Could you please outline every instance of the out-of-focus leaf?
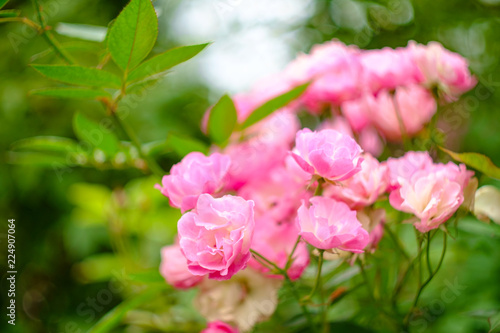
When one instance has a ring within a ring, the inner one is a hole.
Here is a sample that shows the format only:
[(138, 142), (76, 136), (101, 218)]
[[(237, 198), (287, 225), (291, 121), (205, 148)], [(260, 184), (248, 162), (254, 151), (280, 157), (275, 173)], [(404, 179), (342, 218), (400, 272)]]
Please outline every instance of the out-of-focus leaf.
[(59, 165), (66, 165), (67, 161), (66, 156), (62, 155), (51, 154), (46, 152), (9, 152), (7, 155), (7, 159), (8, 163), (13, 164), (23, 165), (38, 166), (49, 167)]
[(154, 283), (156, 282), (165, 283), (165, 281), (163, 277), (162, 277), (157, 269), (155, 269), (155, 270), (142, 272), (132, 273), (127, 276), (133, 281), (147, 283)]
[(73, 273), (78, 280), (84, 283), (88, 283), (109, 280), (113, 275), (123, 269), (123, 262), (114, 254), (104, 253), (85, 258), (82, 262), (78, 263), (73, 266)]
[(300, 96), (308, 87), (310, 83), (307, 83), (296, 87), (287, 92), (268, 101), (263, 104), (255, 109), (243, 123), (241, 126), (242, 130), (252, 125), (265, 118), (275, 111), (285, 106)]
[(6, 5), (9, 0), (0, 0), (0, 9), (4, 7)]
[(484, 155), (477, 153), (456, 153), (449, 150), (441, 147), (441, 149), (448, 154), (454, 159), (467, 165), (483, 173), (488, 176), (493, 178), (500, 179), (500, 168), (493, 164), (490, 158)]
[(116, 19), (110, 30), (107, 42), (108, 48), (115, 63), (125, 71), (128, 71), (134, 68), (149, 54), (156, 41), (158, 33), (158, 22), (154, 8), (150, 0), (132, 0), (123, 10)]
[(152, 76), (140, 81), (135, 82), (129, 85), (126, 89), (127, 94), (137, 94), (141, 93), (145, 90), (147, 89), (151, 89), (163, 78), (164, 74), (165, 73), (160, 73), (160, 74)]
[(157, 55), (139, 65), (138, 67), (131, 72), (127, 79), (129, 82), (138, 81), (155, 74), (164, 72), (173, 67), (192, 58), (204, 49), (209, 43), (196, 45), (178, 47)]
[(89, 41), (100, 42), (104, 41), (107, 31), (106, 27), (90, 25), (83, 24), (63, 23), (58, 23), (56, 27), (55, 26), (55, 31), (61, 35), (80, 39)]
[(71, 139), (61, 137), (45, 136), (40, 136), (38, 137), (33, 137), (24, 139), (17, 141), (12, 144), (12, 150), (25, 150), (45, 152), (75, 152), (79, 150), (79, 147), (77, 142)]
[(91, 328), (87, 333), (101, 333), (110, 332), (114, 328), (119, 325), (125, 315), (128, 311), (132, 310), (145, 303), (150, 301), (158, 296), (160, 292), (168, 288), (165, 283), (165, 285), (151, 288), (130, 298), (126, 300), (106, 314), (103, 318), (100, 319), (98, 323)]
[(73, 119), (73, 128), (77, 137), (82, 141), (88, 142), (93, 146), (100, 149), (109, 157), (113, 155), (118, 152), (119, 148), (119, 141), (115, 135), (103, 126), (101, 126), (85, 117), (84, 115), (77, 111)]
[(30, 91), (31, 95), (45, 96), (63, 98), (73, 98), (94, 99), (102, 97), (106, 97), (111, 98), (111, 94), (103, 90), (92, 89), (80, 88), (47, 88), (45, 89), (39, 89)]
[(17, 17), (20, 15), (21, 11), (19, 10), (3, 10), (1, 11), (0, 12), (0, 18)]
[(183, 157), (191, 152), (196, 151), (203, 152), (201, 153), (206, 153), (208, 149), (207, 145), (200, 141), (192, 138), (182, 137), (178, 136), (174, 134), (169, 134), (167, 141), (169, 145), (179, 156), (179, 157)]
[(151, 156), (157, 156), (172, 151), (172, 148), (168, 145), (167, 141), (155, 141), (142, 145), (142, 148), (145, 154)]
[(485, 223), (479, 221), (474, 218), (467, 217), (462, 219), (458, 223), (458, 228), (461, 232), (465, 232), (482, 237), (492, 238), (490, 237), (500, 238), (500, 230), (494, 227), (494, 224), (489, 225)]
[[(71, 51), (80, 53), (85, 52), (91, 53), (93, 54), (99, 52), (101, 48), (98, 43), (87, 41), (72, 41), (65, 43), (61, 43), (63, 49), (67, 51)], [(54, 53), (54, 48), (49, 48), (45, 50), (34, 55), (30, 57), (30, 62), (34, 62), (39, 59)]]
[(104, 223), (107, 221), (109, 212), (107, 208), (110, 204), (111, 192), (106, 186), (94, 184), (82, 183), (72, 184), (67, 193), (67, 197), (70, 202), (77, 206), (74, 211), (73, 215), (75, 222), (81, 225), (86, 225), (98, 223)]
[(213, 107), (210, 111), (207, 128), (208, 134), (213, 141), (218, 144), (222, 144), (229, 138), (233, 131), (237, 122), (237, 112), (234, 104), (232, 100), (228, 95), (224, 95)]
[(43, 75), (49, 78), (66, 83), (76, 85), (101, 87), (120, 88), (121, 84), (121, 80), (113, 74), (99, 69), (72, 65), (71, 66), (57, 65), (32, 65), (32, 67)]

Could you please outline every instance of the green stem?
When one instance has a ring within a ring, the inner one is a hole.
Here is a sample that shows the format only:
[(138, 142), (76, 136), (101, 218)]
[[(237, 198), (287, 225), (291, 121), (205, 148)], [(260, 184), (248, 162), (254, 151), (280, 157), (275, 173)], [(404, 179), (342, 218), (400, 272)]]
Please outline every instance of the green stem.
[(57, 55), (67, 63), (71, 65), (75, 63), (74, 59), (62, 48), (58, 41), (54, 38), (52, 34), (48, 29), (43, 19), (38, 0), (32, 0), (32, 3), (37, 14), (40, 26), (40, 30), (42, 33), (42, 35), (48, 44), (53, 48)]
[(442, 264), (446, 252), (447, 244), (447, 235), (444, 231), (443, 234), (443, 247), (440, 259), (436, 268), (433, 272), (432, 270), (430, 275), (420, 287), (416, 295), (412, 305), (409, 311), (405, 317), (404, 322), (405, 327), (409, 326), (408, 325), (409, 318), (411, 314), (415, 309), (418, 303), (418, 301), (423, 290), (430, 282), (437, 273), (439, 270)]
[(314, 196), (321, 196), (323, 191), (323, 190), (322, 186), (324, 182), (325, 182), (323, 178), (319, 178), (318, 180), (318, 184), (314, 194)]
[(387, 224), (384, 224), (384, 228), (385, 230), (389, 235), (398, 249), (404, 257), (408, 260), (410, 260), (410, 258), (403, 246), (390, 228)]
[(291, 252), (288, 257), (284, 270), (287, 272), (291, 265), (293, 261), (293, 256), (299, 243), (301, 239), (301, 236), (298, 236), (298, 237)]
[(430, 259), (430, 247), (431, 239), (430, 232), (427, 232), (427, 240), (426, 253), (426, 257), (427, 267), (429, 274), (432, 274), (432, 269)]
[(377, 303), (377, 302), (374, 295), (373, 290), (369, 281), (368, 277), (364, 268), (364, 264), (362, 263), (361, 259), (357, 260), (357, 261), (360, 268), (361, 274), (363, 278), (369, 293), (369, 295), (371, 299), (375, 306)]
[(310, 294), (305, 297), (304, 296), (304, 301), (310, 300), (314, 295), (319, 288), (321, 281), (321, 275), (322, 267), (324, 260), (324, 251), (326, 250), (319, 250), (319, 252), (318, 267), (314, 285), (312, 290), (311, 290)]
[(42, 29), (40, 25), (39, 25), (35, 22), (25, 17), (11, 17), (7, 18), (2, 18), (0, 19), (0, 23), (9, 22), (18, 22), (23, 23), (35, 29), (40, 32)]
[(307, 308), (301, 301), (300, 296), (294, 284), (285, 270), (284, 270), (279, 267), (274, 263), (258, 252), (252, 249), (249, 250), (253, 255), (266, 263), (275, 269), (279, 274), (283, 275), (285, 281), (289, 284), (295, 299), (299, 304), (304, 315), (310, 327), (315, 327), (314, 322)]
[(140, 143), (135, 133), (127, 123), (122, 119), (120, 117), (117, 112), (110, 112), (114, 117), (125, 133), (139, 152), (139, 154), (144, 160), (147, 163), (148, 167), (157, 177), (162, 178), (164, 174), (164, 172), (154, 159), (144, 153)]

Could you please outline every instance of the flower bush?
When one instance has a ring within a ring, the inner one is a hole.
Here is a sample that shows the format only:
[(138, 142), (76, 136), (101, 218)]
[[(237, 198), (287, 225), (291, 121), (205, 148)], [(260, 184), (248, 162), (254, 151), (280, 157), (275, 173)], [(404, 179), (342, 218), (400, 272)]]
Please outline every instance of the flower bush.
[[(267, 320), (278, 301), (275, 296), (262, 295), (274, 305), (262, 313), (259, 302), (251, 302), (253, 288), (263, 288), (277, 278), (293, 289), (310, 263), (315, 261), (316, 279), (310, 295), (296, 298), (313, 331), (325, 325), (324, 316), (312, 316), (308, 309), (314, 302), (323, 282), (322, 267), (325, 259), (345, 261), (351, 265), (369, 266), (378, 243), (402, 216), (397, 211), (406, 213), (405, 220), (415, 225), (420, 257), (423, 246), (429, 248), (435, 235), (442, 232), (445, 240), (449, 230), (447, 222), (454, 217), (465, 200), (467, 186), (475, 174), (463, 164), (433, 162), (441, 156), (437, 152), (419, 151), (413, 139), (427, 135), (426, 131), (435, 131), (431, 123), (438, 112), (438, 107), (457, 99), (477, 83), (469, 71), (465, 59), (434, 42), (424, 46), (412, 42), (405, 48), (364, 51), (336, 40), (314, 47), (310, 55), (301, 55), (280, 74), (257, 85), (248, 93), (235, 96), (234, 107), (223, 111), (235, 113), (236, 123), (224, 142), (212, 148), (210, 155), (189, 154), (163, 178), (163, 187), (157, 186), (174, 206), (187, 210), (178, 223), (182, 251), (193, 276), (181, 275), (175, 270), (160, 270), (166, 280), (183, 288), (202, 275), (204, 280), (198, 291), (198, 308), (209, 321), (222, 321), (244, 332), (250, 331), (257, 322)], [(287, 106), (246, 126), (246, 121), (261, 111), (266, 102), (302, 85), (304, 92)], [(215, 161), (225, 157), (224, 170), (229, 169), (229, 186), (222, 185), (220, 167), (214, 171), (214, 163), (191, 163), (194, 155), (200, 160)], [(406, 328), (421, 291), (426, 285), (421, 285), (414, 302), (406, 316), (393, 312), (397, 327)], [(314, 128), (299, 128), (300, 117), (305, 111), (324, 120)], [(206, 112), (203, 128), (207, 132), (207, 123), (219, 109), (217, 104)], [(429, 266), (428, 283), (440, 267), (446, 248), (445, 242), (441, 259), (435, 270)], [(238, 285), (244, 276), (250, 279), (246, 292), (240, 293)], [(197, 204), (180, 205), (175, 202), (194, 202), (200, 192), (215, 194), (222, 199), (215, 199), (205, 193), (199, 196)], [(176, 179), (185, 179), (175, 192), (167, 189)], [(236, 283), (210, 281), (236, 278)], [(402, 153), (394, 149), (403, 145), (407, 151)], [(185, 284), (178, 281), (179, 276), (185, 276)], [(191, 245), (182, 245), (187, 236)], [(207, 191), (207, 179), (212, 181)], [(387, 156), (380, 162), (376, 157)], [(162, 268), (169, 259), (164, 257)], [(207, 331), (215, 325), (209, 324)]]
[[(150, 0), (132, 0), (108, 28), (95, 67), (81, 66), (57, 41), (34, 0), (38, 23), (13, 11), (0, 11), (6, 21), (28, 24), (44, 36), (61, 63), (31, 65), (42, 75), (66, 85), (32, 91), (34, 95), (91, 99), (103, 105), (107, 122), (97, 123), (83, 112), (74, 113), (73, 126), (77, 140), (55, 137), (37, 137), (14, 144), (12, 156), (21, 151), (60, 157), (65, 152), (64, 162), (73, 166), (119, 169), (128, 168), (151, 174), (149, 179), (109, 193), (99, 188), (84, 200), (73, 194), (73, 200), (92, 210), (91, 216), (97, 211), (108, 220), (114, 248), (119, 253), (121, 262), (154, 258), (144, 253), (156, 253), (155, 270), (144, 275), (127, 272), (125, 280), (139, 281), (123, 291), (126, 299), (92, 328), (93, 333), (110, 331), (122, 321), (128, 321), (133, 332), (139, 326), (156, 330), (209, 333), (240, 333), (255, 331), (334, 332), (336, 323), (357, 317), (346, 304), (337, 304), (345, 297), (353, 297), (382, 318), (373, 326), (383, 331), (409, 332), (415, 319), (420, 317), (421, 296), (445, 264), (448, 238), (455, 239), (461, 217), (469, 215), (499, 223), (498, 188), (489, 184), (478, 189), (477, 171), (483, 177), (500, 178), (500, 170), (486, 156), (476, 153), (456, 153), (447, 149), (448, 142), (438, 125), (443, 109), (457, 102), (478, 83), (465, 58), (432, 41), (426, 45), (410, 41), (406, 47), (364, 50), (335, 39), (313, 47), (309, 54), (301, 54), (280, 72), (255, 84), (249, 91), (223, 96), (199, 116), (199, 140), (170, 133), (166, 140), (141, 145), (121, 107), (128, 98), (134, 98), (171, 69), (202, 51), (208, 44), (184, 46), (150, 56), (158, 35), (157, 13)], [(172, 209), (157, 209), (162, 225), (176, 224), (171, 243), (157, 236), (165, 230), (155, 224), (143, 234), (148, 243), (135, 253), (128, 248), (140, 232), (139, 217), (152, 206), (166, 208), (168, 203)], [(134, 309), (140, 306), (153, 308), (166, 299), (171, 302), (167, 323)], [(370, 328), (372, 322), (361, 315), (353, 331)], [(93, 270), (83, 262), (74, 268), (75, 275), (80, 277)], [(159, 158), (165, 151), (175, 154), (175, 163)], [(124, 241), (122, 231), (127, 228), (133, 230), (132, 240)], [(132, 223), (122, 215), (137, 218)], [(127, 138), (120, 141), (115, 131)]]

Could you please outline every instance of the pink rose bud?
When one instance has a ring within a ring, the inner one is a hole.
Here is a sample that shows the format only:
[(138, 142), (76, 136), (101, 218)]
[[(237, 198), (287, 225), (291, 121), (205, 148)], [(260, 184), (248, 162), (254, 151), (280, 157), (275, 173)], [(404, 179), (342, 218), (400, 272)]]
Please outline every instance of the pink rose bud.
[(345, 180), (361, 170), (361, 164), (363, 159), (360, 155), (362, 150), (353, 138), (334, 130), (322, 130), (317, 132), (313, 132), (306, 128), (297, 132), (296, 139), (296, 145), (292, 155), (301, 168), (308, 173), (316, 175), (332, 181)]
[(184, 212), (194, 208), (201, 193), (215, 194), (224, 187), (226, 177), (230, 167), (231, 162), (230, 157), (217, 153), (206, 156), (198, 152), (192, 152), (185, 156), (180, 163), (173, 166), (169, 175), (164, 176), (162, 180), (162, 186), (158, 184), (154, 187), (160, 190), (162, 194), (169, 198), (171, 206), (179, 208)]
[(239, 333), (239, 330), (221, 321), (215, 321), (208, 323), (208, 327), (203, 330), (199, 333)]
[(300, 230), (300, 234), (306, 242), (317, 248), (326, 250), (337, 249), (357, 253), (361, 253), (368, 243), (370, 239), (368, 232), (362, 226), (356, 216), (356, 211), (350, 210), (346, 204), (329, 198), (321, 197), (314, 197), (310, 199), (311, 206), (309, 208), (305, 201), (298, 211), (298, 215), (297, 219)]
[(438, 227), (452, 216), (464, 201), (464, 190), (473, 174), (473, 172), (466, 170), (465, 165), (457, 165), (451, 162), (445, 165), (443, 164), (434, 164), (424, 169), (417, 170), (408, 178), (399, 177), (398, 180), (399, 187), (391, 192), (389, 197), (390, 203), (395, 209), (405, 212), (414, 214), (419, 221), (414, 224), (417, 229), (422, 232), (427, 232)]
[(385, 193), (389, 185), (389, 175), (387, 166), (368, 154), (363, 154), (364, 161), (361, 166), (361, 171), (348, 179), (335, 186), (330, 186), (325, 189), (325, 195), (346, 203), (351, 209), (359, 209), (373, 204), (381, 194)]
[(193, 275), (188, 269), (187, 262), (178, 244), (163, 247), (161, 251), (161, 256), (160, 273), (165, 279), (167, 283), (178, 289), (188, 289), (195, 286), (201, 282), (203, 278), (202, 276)]
[(201, 194), (198, 199), (195, 210), (184, 214), (178, 222), (179, 242), (182, 252), (187, 259), (189, 271), (195, 275), (208, 275), (210, 279), (223, 280), (229, 279), (238, 271), (245, 268), (250, 257), (250, 247), (254, 230), (254, 201), (247, 201), (240, 197), (227, 195), (217, 199), (207, 194)]

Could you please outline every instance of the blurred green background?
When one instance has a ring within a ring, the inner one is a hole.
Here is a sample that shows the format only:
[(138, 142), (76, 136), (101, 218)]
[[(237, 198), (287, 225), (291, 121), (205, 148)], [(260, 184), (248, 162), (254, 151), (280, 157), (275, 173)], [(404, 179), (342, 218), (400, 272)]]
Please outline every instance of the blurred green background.
[[(104, 108), (97, 102), (28, 96), (28, 91), (53, 84), (29, 67), (30, 63), (58, 63), (44, 40), (20, 23), (0, 24), (0, 169), (0, 208), (2, 212), (0, 266), (6, 263), (6, 231), (8, 218), (16, 218), (17, 310), (18, 318), (16, 328), (10, 327), (3, 312), (0, 327), (1, 332), (84, 332), (130, 293), (135, 292), (147, 281), (160, 284), (157, 274), (161, 246), (172, 242), (179, 213), (169, 207), (167, 201), (153, 186), (158, 180), (135, 168), (81, 167), (54, 169), (45, 157), (26, 163), (23, 155), (8, 152), (16, 140), (45, 135), (75, 138), (71, 125), (74, 112), (79, 111), (97, 121), (106, 117)], [(424, 44), (434, 40), (468, 58), (473, 72), (479, 79), (478, 86), (458, 101), (441, 110), (442, 128), (450, 137), (448, 146), (455, 151), (473, 151), (485, 154), (500, 166), (500, 56), (500, 0), (418, 0), (365, 1), (361, 0), (310, 1), (300, 0), (253, 1), (247, 0), (158, 0), (154, 2), (159, 15), (160, 31), (155, 53), (175, 46), (214, 41), (212, 45), (195, 59), (174, 69), (172, 74), (134, 99), (124, 101), (130, 112), (129, 121), (143, 143), (165, 140), (170, 131), (207, 142), (198, 128), (203, 112), (225, 92), (233, 93), (249, 88), (255, 80), (282, 69), (299, 52), (308, 52), (312, 45), (335, 38), (365, 48), (405, 46), (410, 39)], [(488, 332), (487, 318), (498, 316), (500, 308), (500, 233), (469, 218), (464, 223), (458, 238), (452, 241), (442, 271), (423, 296), (422, 304), (428, 304), (426, 317), (415, 322), (411, 329), (416, 332)], [(137, 311), (125, 317), (130, 326), (116, 330), (129, 332), (160, 331), (195, 331), (204, 325), (202, 318), (181, 303), (189, 304), (190, 292), (178, 299), (166, 292), (148, 305), (165, 311), (156, 316), (146, 311)], [(56, 29), (59, 22), (105, 26), (116, 17), (127, 1), (67, 0), (45, 0), (43, 4), (48, 23)], [(96, 66), (101, 44), (58, 35), (59, 39), (81, 63)], [(351, 319), (361, 307), (347, 298), (337, 306), (339, 320)], [(162, 151), (159, 160), (165, 171), (180, 158), (176, 152)], [(33, 17), (34, 13), (29, 1), (12, 1), (5, 7), (21, 9), (24, 16)], [(359, 316), (355, 321), (367, 328), (377, 315)], [(6, 305), (6, 280), (2, 277), (2, 310)], [(121, 286), (108, 297), (109, 281)], [(496, 183), (482, 177), (479, 184)], [(98, 295), (103, 301), (90, 305)], [(456, 285), (449, 294), (449, 284)], [(338, 327), (340, 331), (356, 329)], [(187, 321), (194, 326), (181, 326)]]

